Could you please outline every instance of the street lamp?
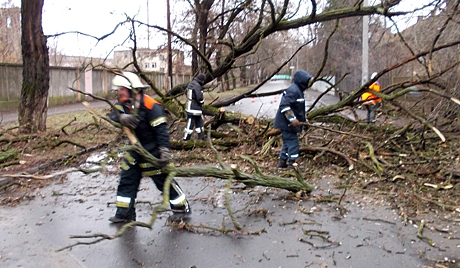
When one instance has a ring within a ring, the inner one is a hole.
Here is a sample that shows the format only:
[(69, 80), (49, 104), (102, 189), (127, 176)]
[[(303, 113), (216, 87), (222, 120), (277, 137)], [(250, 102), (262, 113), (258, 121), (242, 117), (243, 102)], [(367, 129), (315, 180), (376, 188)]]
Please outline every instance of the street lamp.
[[(368, 60), (369, 54), (368, 50), (369, 50), (368, 44), (369, 28), (369, 17), (367, 16), (363, 16), (363, 21), (362, 42), (362, 75), (361, 84), (367, 83), (368, 79)], [(362, 5), (364, 6), (368, 6), (368, 0), (364, 0)]]

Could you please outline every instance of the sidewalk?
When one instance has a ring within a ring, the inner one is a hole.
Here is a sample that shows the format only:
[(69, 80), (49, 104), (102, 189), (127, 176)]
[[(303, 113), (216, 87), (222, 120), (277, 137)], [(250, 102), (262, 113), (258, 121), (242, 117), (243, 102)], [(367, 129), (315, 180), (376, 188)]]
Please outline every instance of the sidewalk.
[[(58, 106), (48, 107), (47, 117), (48, 116), (65, 113), (69, 113), (77, 111), (82, 111), (88, 109), (80, 102), (77, 103), (62, 105)], [(18, 111), (9, 111), (5, 112), (0, 112), (0, 126), (4, 126), (8, 124), (14, 123), (18, 121)], [(109, 106), (106, 102), (102, 101), (90, 101), (90, 103), (93, 108), (102, 108), (106, 107), (109, 108)]]

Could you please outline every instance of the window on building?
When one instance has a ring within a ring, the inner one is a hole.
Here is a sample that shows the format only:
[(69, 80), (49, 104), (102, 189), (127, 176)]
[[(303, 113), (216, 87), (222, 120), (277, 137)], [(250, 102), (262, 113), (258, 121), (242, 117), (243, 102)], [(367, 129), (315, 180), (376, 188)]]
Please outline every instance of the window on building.
[(160, 72), (165, 72), (165, 68), (160, 68)]
[(12, 21), (10, 17), (7, 17), (6, 20), (6, 26), (7, 28), (11, 28), (12, 27), (11, 23), (12, 25)]
[(165, 60), (164, 55), (159, 55), (159, 57), (160, 61), (164, 61)]
[(144, 67), (146, 68), (150, 68), (150, 64), (148, 63), (149, 62), (145, 63)]
[(156, 68), (156, 62), (152, 62), (151, 65), (152, 68)]

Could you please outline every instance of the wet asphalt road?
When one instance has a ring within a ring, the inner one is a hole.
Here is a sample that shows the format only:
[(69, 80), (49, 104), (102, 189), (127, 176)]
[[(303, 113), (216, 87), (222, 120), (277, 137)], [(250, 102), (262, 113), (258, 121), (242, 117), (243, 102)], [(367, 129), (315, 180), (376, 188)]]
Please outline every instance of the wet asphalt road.
[[(345, 206), (350, 212), (341, 220), (334, 219), (339, 213), (334, 203), (315, 203), (312, 199), (305, 201), (288, 200), (289, 195), (286, 191), (259, 187), (249, 191), (233, 190), (230, 196), (233, 210), (237, 211), (245, 207), (248, 202), (253, 201), (252, 205), (236, 213), (237, 219), (244, 227), (240, 234), (224, 234), (199, 227), (196, 234), (166, 225), (167, 213), (158, 219), (152, 230), (140, 227), (129, 230), (122, 238), (103, 241), (93, 245), (82, 245), (60, 252), (54, 251), (79, 241), (91, 241), (95, 239), (70, 239), (69, 235), (85, 235), (99, 233), (114, 234), (119, 226), (108, 223), (107, 219), (114, 214), (115, 207), (106, 205), (115, 199), (118, 176), (97, 174), (84, 176), (78, 172), (68, 175), (68, 182), (55, 184), (36, 192), (36, 199), (17, 207), (3, 207), (0, 214), (1, 226), (0, 267), (307, 267), (421, 267), (427, 263), (417, 256), (416, 248), (430, 248), (415, 238), (416, 228), (401, 225), (401, 220), (391, 211), (379, 206), (368, 207), (358, 201), (346, 201)], [(192, 225), (234, 229), (223, 205), (223, 181), (200, 178), (177, 178), (187, 194), (193, 210)], [(160, 196), (150, 180), (144, 179), (141, 185), (138, 201), (160, 202)], [(139, 221), (149, 222), (151, 206), (142, 202), (137, 207)], [(330, 242), (304, 234), (303, 230), (315, 230), (314, 234), (329, 236)], [(263, 229), (261, 235), (248, 235), (247, 232), (257, 232)], [(317, 190), (312, 194), (328, 194), (325, 190)], [(252, 212), (268, 210), (267, 216)], [(328, 189), (326, 179), (323, 186)]]
[[(115, 213), (115, 206), (106, 204), (115, 200), (118, 176), (104, 173), (90, 174), (73, 173), (68, 175), (64, 182), (55, 182), (50, 186), (36, 191), (35, 198), (16, 207), (2, 207), (0, 211), (0, 267), (195, 267), (199, 268), (218, 267), (420, 267), (431, 264), (425, 259), (420, 257), (421, 252), (433, 260), (458, 258), (458, 241), (448, 240), (448, 236), (459, 237), (459, 225), (448, 226), (452, 233), (446, 234), (425, 229), (424, 234), (434, 240), (440, 248), (433, 248), (416, 237), (418, 226), (402, 224), (403, 219), (391, 211), (384, 200), (371, 200), (348, 193), (344, 196), (342, 205), (348, 210), (344, 218), (338, 220), (339, 213), (337, 203), (315, 203), (315, 196), (340, 196), (343, 192), (333, 186), (338, 179), (322, 174), (322, 179), (313, 183), (316, 187), (308, 200), (299, 201), (292, 199), (287, 191), (262, 187), (246, 190), (239, 184), (234, 184), (230, 196), (231, 205), (244, 229), (240, 232), (223, 234), (209, 228), (235, 229), (224, 205), (224, 181), (207, 178), (177, 178), (191, 203), (193, 214), (190, 223), (196, 226), (196, 232), (185, 231), (167, 224), (168, 213), (163, 214), (150, 229), (139, 227), (129, 230), (123, 237), (90, 245), (80, 245), (59, 252), (55, 250), (80, 242), (89, 242), (95, 239), (70, 239), (69, 235), (87, 235), (101, 233), (110, 235), (116, 233), (120, 226), (109, 224), (107, 219)], [(151, 181), (143, 179), (137, 201), (160, 202), (160, 194)], [(266, 113), (276, 111), (277, 103), (268, 96), (266, 101), (260, 100), (264, 107), (256, 107), (252, 100), (245, 100), (256, 111)], [(146, 203), (138, 203), (137, 210), (139, 221), (149, 222), (152, 206)], [(95, 162), (95, 158), (90, 156), (89, 163)], [(261, 230), (265, 230), (259, 234), (248, 235)], [(117, 167), (107, 167), (113, 172)], [(233, 108), (242, 107), (236, 103)], [(270, 83), (277, 87), (277, 82)], [(303, 232), (310, 231), (310, 236)]]
[[(65, 113), (69, 113), (77, 111), (88, 110), (83, 104), (79, 102), (79, 103), (70, 104), (58, 106), (48, 107), (47, 116), (51, 116), (53, 115)], [(13, 123), (18, 121), (18, 115), (17, 111), (4, 111), (0, 113), (0, 127), (8, 124)], [(110, 107), (106, 102), (102, 101), (91, 101), (90, 103), (93, 108), (108, 108)]]
[[(433, 259), (456, 258), (455, 241), (447, 240), (447, 235), (427, 230), (423, 233), (437, 242), (440, 248), (433, 248), (416, 237), (417, 226), (402, 225), (403, 219), (388, 209), (384, 200), (372, 200), (348, 194), (344, 196), (342, 204), (348, 211), (341, 220), (337, 204), (315, 202), (315, 196), (340, 196), (343, 192), (333, 187), (335, 179), (326, 175), (314, 184), (316, 188), (308, 200), (294, 200), (288, 191), (261, 187), (246, 190), (239, 184), (234, 184), (229, 195), (232, 208), (243, 228), (241, 232), (224, 234), (210, 229), (235, 229), (224, 206), (224, 181), (210, 178), (177, 178), (189, 199), (194, 212), (190, 223), (196, 226), (196, 232), (188, 232), (167, 224), (168, 211), (157, 219), (152, 229), (138, 227), (131, 229), (123, 236), (114, 240), (107, 240), (91, 245), (81, 245), (59, 252), (55, 250), (80, 242), (89, 242), (95, 239), (70, 239), (69, 235), (115, 234), (120, 226), (108, 223), (107, 219), (115, 213), (115, 206), (106, 204), (115, 200), (118, 179), (117, 175), (70, 173), (64, 182), (55, 182), (50, 186), (37, 191), (34, 199), (16, 207), (3, 207), (0, 211), (0, 267), (231, 267), (421, 267), (430, 263), (418, 255), (423, 252)], [(149, 179), (144, 179), (141, 184), (137, 206), (138, 220), (144, 222), (150, 221), (151, 205), (143, 202), (160, 202), (160, 194)], [(448, 235), (458, 237), (459, 229), (451, 226), (456, 231)], [(313, 236), (303, 233), (308, 229)], [(327, 241), (315, 234), (327, 237)], [(248, 234), (265, 230), (259, 234)], [(113, 171), (117, 167), (107, 167)]]
[[(259, 118), (274, 118), (276, 114), (282, 94), (272, 96), (255, 98), (249, 98), (243, 99), (228, 107), (227, 110), (237, 113), (247, 114)], [(280, 80), (276, 81), (272, 81), (268, 82), (255, 92), (258, 93), (274, 92), (281, 89), (285, 89), (291, 84), (287, 81)], [(324, 106), (336, 103), (339, 101), (339, 97), (329, 94), (324, 94), (315, 105), (314, 110)], [(306, 109), (309, 110), (321, 93), (312, 89), (308, 89), (305, 91)], [(364, 120), (366, 117), (366, 110), (355, 110), (360, 120)], [(354, 120), (355, 119), (353, 115), (350, 111), (342, 111), (340, 114)]]

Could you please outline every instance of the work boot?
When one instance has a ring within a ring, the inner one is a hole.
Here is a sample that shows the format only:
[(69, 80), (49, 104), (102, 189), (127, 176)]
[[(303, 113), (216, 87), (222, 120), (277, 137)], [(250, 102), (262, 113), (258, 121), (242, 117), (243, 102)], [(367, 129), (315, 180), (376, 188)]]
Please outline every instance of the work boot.
[(136, 214), (135, 209), (123, 208), (117, 208), (117, 212), (116, 212), (115, 216), (109, 218), (109, 221), (112, 223), (124, 223), (134, 221), (136, 221)]
[(116, 216), (112, 216), (114, 217), (110, 217), (109, 220), (112, 223), (116, 223), (114, 224), (121, 223), (125, 223), (133, 221), (135, 221), (135, 218), (120, 218)]
[(286, 159), (282, 159), (280, 158), (278, 163), (277, 168), (287, 168), (288, 166), (286, 162), (287, 161)]
[(185, 204), (182, 208), (178, 208), (171, 206), (173, 213), (172, 215), (168, 217), (168, 221), (177, 223), (183, 221), (185, 222), (189, 220), (192, 212), (189, 204), (187, 200)]

